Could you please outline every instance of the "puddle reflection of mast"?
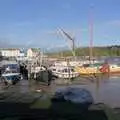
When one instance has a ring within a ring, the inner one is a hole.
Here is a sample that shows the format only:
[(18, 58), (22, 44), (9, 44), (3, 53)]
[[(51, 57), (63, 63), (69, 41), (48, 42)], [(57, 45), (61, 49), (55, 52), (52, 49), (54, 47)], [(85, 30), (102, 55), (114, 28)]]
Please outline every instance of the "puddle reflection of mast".
[(96, 90), (95, 88), (96, 93), (96, 97), (95, 95), (96, 99), (99, 99), (99, 95), (100, 83), (100, 79), (98, 78), (96, 78), (96, 83), (95, 81), (96, 85), (95, 84), (96, 88), (95, 86)]

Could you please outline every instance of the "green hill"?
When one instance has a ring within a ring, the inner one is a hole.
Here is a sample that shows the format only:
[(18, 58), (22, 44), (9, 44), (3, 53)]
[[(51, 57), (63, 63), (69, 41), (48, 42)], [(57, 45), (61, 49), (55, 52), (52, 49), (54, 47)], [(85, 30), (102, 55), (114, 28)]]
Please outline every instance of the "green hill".
[[(93, 47), (93, 56), (120, 56), (120, 46), (119, 45), (116, 45), (112, 46), (107, 46), (103, 47), (105, 46), (101, 47)], [(90, 51), (89, 47), (83, 47), (81, 48), (76, 48), (75, 50), (76, 56), (89, 56), (90, 52), (88, 51)], [(72, 56), (72, 52), (69, 50), (62, 50), (64, 51), (50, 53), (46, 53), (50, 56), (55, 56), (53, 57), (64, 56), (62, 57)]]

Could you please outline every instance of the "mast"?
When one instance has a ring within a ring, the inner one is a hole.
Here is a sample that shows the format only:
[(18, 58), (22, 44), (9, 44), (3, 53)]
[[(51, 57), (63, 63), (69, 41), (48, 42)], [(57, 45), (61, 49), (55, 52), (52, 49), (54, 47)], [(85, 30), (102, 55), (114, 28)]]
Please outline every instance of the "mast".
[(89, 46), (89, 50), (90, 54), (89, 52), (90, 56), (90, 61), (93, 60), (93, 7), (92, 5), (90, 10), (90, 14), (89, 18), (90, 16), (89, 21), (89, 31), (90, 41)]

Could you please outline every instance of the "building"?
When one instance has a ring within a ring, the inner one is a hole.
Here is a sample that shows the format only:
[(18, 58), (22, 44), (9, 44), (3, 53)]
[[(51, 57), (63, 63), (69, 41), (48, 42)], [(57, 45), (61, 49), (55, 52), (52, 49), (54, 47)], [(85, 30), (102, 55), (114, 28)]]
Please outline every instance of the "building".
[(0, 50), (0, 62), (2, 59), (2, 54)]
[(1, 49), (0, 52), (1, 50), (1, 55), (4, 57), (18, 57), (20, 54), (20, 49), (10, 48), (8, 49)]
[(38, 48), (31, 48), (27, 50), (27, 56), (28, 58), (32, 58), (37, 57), (40, 53), (40, 49)]

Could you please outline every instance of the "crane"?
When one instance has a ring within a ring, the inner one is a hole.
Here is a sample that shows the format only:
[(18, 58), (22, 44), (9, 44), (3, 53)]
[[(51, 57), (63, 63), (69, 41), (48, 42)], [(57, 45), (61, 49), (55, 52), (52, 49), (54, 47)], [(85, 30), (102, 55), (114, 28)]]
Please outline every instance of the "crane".
[[(68, 43), (69, 41), (69, 46), (72, 50), (72, 53), (74, 57), (76, 56), (75, 51), (75, 39), (73, 38), (66, 32), (62, 29), (59, 29), (60, 33), (62, 33), (63, 38), (64, 36), (69, 40)], [(72, 45), (71, 46), (71, 44), (72, 44)]]

